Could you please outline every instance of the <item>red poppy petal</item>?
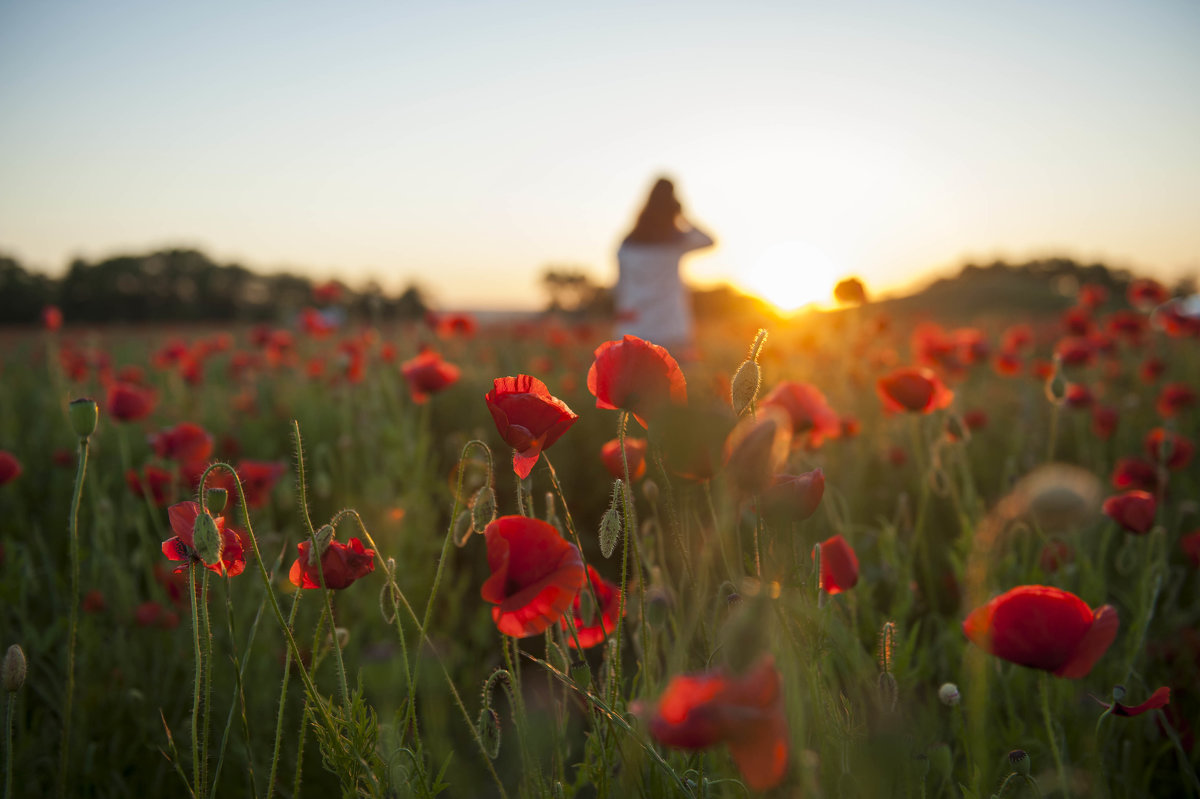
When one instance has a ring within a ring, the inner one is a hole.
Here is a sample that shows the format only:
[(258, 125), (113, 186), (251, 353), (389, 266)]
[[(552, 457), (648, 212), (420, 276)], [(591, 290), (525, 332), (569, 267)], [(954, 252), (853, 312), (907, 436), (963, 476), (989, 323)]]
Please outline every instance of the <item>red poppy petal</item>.
[(190, 560), (190, 555), (186, 546), (179, 537), (175, 537), (163, 542), (161, 548), (162, 552), (169, 560), (176, 561), (186, 561)]
[(1057, 676), (1072, 679), (1084, 678), (1112, 644), (1119, 629), (1119, 617), (1116, 609), (1108, 604), (1095, 610), (1093, 623), (1075, 649), (1069, 660), (1053, 673)]
[(528, 449), (520, 452), (514, 452), (513, 459), (513, 467), (514, 471), (519, 478), (524, 479), (529, 476), (533, 468), (539, 460), (542, 447), (542, 439), (534, 439)]
[(781, 712), (765, 718), (754, 734), (744, 739), (729, 741), (729, 750), (748, 788), (758, 791), (765, 791), (779, 784), (786, 774), (788, 761), (788, 737), (786, 720)]
[(1144, 702), (1135, 706), (1126, 706), (1120, 703), (1115, 703), (1112, 711), (1112, 715), (1131, 717), (1139, 715), (1148, 711), (1163, 707), (1170, 703), (1170, 687), (1160, 687)]
[(193, 547), (193, 532), (195, 521), (200, 511), (200, 507), (198, 503), (190, 501), (186, 501), (171, 506), (168, 510), (168, 514), (172, 530), (188, 547)]

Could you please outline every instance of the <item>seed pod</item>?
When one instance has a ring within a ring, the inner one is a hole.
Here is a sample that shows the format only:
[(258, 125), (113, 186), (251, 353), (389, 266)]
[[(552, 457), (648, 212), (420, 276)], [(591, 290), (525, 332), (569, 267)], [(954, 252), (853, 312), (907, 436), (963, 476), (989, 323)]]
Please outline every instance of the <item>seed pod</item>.
[(1023, 776), (1029, 776), (1031, 772), (1031, 762), (1029, 756), (1024, 750), (1017, 749), (1009, 752), (1008, 759), (1013, 772)]
[(222, 547), (222, 540), (213, 517), (207, 513), (198, 513), (193, 526), (193, 539), (197, 555), (203, 560), (205, 564), (211, 565), (220, 562)]
[(22, 688), (26, 678), (27, 668), (27, 663), (25, 655), (21, 647), (14, 643), (7, 650), (1, 667), (3, 683), (5, 690), (10, 693), (14, 693)]
[(209, 488), (206, 492), (205, 505), (210, 514), (219, 515), (223, 512), (227, 504), (228, 496), (228, 490), (222, 487)]
[(87, 439), (94, 433), (98, 419), (98, 406), (95, 400), (88, 398), (78, 398), (69, 404), (68, 413), (70, 422), (73, 430), (80, 439)]

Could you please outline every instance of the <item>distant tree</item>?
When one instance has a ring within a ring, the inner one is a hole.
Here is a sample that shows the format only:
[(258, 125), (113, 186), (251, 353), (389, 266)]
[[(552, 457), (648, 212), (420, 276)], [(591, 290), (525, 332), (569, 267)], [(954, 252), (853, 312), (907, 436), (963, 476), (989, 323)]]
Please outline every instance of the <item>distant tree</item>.
[(841, 305), (859, 305), (867, 302), (867, 296), (865, 286), (856, 276), (839, 281), (835, 286), (833, 292), (835, 298)]
[(559, 267), (549, 266), (542, 272), (541, 283), (549, 297), (547, 310), (577, 315), (603, 315), (611, 312), (611, 292), (605, 287), (595, 284), (590, 276), (584, 269), (573, 267)]
[(44, 306), (57, 303), (57, 286), (49, 277), (28, 271), (14, 258), (0, 255), (0, 323), (31, 323), (37, 321)]

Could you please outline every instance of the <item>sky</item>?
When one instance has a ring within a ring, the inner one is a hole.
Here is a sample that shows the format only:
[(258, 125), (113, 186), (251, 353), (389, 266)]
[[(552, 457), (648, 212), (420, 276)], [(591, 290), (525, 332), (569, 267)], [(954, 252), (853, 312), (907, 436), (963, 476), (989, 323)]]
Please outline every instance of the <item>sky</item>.
[(685, 273), (699, 285), (727, 281), (786, 306), (826, 298), (835, 279), (858, 274), (874, 292), (897, 289), (975, 262), (1061, 254), (1173, 279), (1200, 269), (1200, 2), (922, 2), (562, 3), (484, 2), (286, 3), (0, 2), (0, 249), (33, 268), (59, 275), (73, 256), (93, 259), (181, 244), (264, 271), (286, 270), (357, 284), (373, 278), (394, 291), (417, 282), (441, 308), (534, 308), (545, 304), (538, 278), (548, 266), (584, 268), (598, 283), (616, 280), (615, 251), (657, 174), (674, 177), (688, 218), (717, 239), (717, 247), (685, 260)]

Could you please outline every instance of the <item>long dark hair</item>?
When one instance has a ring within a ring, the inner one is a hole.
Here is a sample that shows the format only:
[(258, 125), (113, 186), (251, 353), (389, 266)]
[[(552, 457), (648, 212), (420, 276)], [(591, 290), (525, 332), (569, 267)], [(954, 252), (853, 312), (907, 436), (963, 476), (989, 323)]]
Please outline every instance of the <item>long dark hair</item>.
[(669, 179), (659, 178), (652, 188), (645, 205), (639, 214), (633, 230), (626, 236), (625, 242), (650, 243), (662, 243), (670, 241), (681, 234), (677, 222), (681, 212), (681, 205), (675, 196), (673, 183)]

